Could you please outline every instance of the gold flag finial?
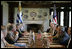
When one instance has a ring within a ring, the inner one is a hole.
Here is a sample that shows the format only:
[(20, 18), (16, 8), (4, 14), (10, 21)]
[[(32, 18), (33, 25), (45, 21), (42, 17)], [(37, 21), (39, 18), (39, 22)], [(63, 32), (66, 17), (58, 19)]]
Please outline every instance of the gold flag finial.
[(21, 1), (19, 1), (19, 5), (18, 10), (21, 11)]

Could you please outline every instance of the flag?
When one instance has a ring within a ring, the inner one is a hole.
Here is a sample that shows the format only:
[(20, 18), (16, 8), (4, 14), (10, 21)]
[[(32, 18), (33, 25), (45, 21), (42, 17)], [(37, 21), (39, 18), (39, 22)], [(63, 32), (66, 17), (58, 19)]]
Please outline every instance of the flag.
[(35, 44), (35, 35), (33, 31), (33, 40)]
[(23, 18), (23, 14), (21, 10), (21, 2), (19, 2), (19, 6), (17, 16), (16, 22), (17, 24), (22, 23), (23, 23), (22, 16)]
[(56, 8), (55, 4), (54, 3), (54, 8), (53, 19), (53, 23), (56, 24), (57, 24), (57, 19)]
[(51, 15), (51, 23), (53, 23), (53, 15)]

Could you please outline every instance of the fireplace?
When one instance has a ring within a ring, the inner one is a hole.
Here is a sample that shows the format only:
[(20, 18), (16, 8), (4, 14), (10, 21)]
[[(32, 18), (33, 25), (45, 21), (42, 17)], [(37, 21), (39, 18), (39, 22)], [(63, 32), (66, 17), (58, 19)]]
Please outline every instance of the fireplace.
[(35, 34), (36, 32), (37, 34), (38, 30), (42, 30), (41, 27), (42, 29), (42, 24), (27, 24), (27, 29), (28, 33), (30, 30), (34, 30)]
[(49, 24), (47, 20), (45, 21), (24, 21), (24, 30), (26, 31), (30, 31), (32, 29), (36, 32), (38, 32), (38, 30), (44, 31), (48, 31), (47, 30), (49, 26)]

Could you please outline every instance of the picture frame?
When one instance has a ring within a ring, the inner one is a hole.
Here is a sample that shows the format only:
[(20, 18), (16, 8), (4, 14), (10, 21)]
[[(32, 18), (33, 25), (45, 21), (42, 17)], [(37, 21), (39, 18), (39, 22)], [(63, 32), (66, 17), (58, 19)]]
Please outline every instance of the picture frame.
[(38, 15), (38, 18), (42, 18), (42, 15)]
[(35, 12), (31, 12), (30, 15), (32, 17), (36, 17), (37, 13)]
[(28, 15), (24, 15), (24, 18), (27, 19), (28, 17)]

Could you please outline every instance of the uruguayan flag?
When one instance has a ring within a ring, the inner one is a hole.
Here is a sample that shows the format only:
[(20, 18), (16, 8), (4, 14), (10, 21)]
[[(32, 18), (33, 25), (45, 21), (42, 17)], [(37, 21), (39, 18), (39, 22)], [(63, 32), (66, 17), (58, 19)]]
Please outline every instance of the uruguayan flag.
[(23, 14), (21, 10), (21, 2), (19, 2), (19, 6), (17, 16), (16, 23), (19, 23), (17, 24), (22, 23), (23, 23), (23, 18), (22, 20)]
[(17, 14), (17, 18), (16, 22), (19, 23), (23, 23), (22, 16), (23, 18), (23, 16), (22, 12), (18, 12)]

